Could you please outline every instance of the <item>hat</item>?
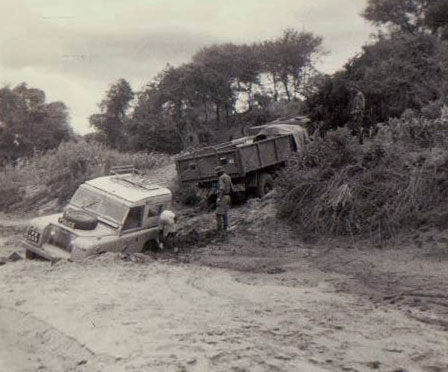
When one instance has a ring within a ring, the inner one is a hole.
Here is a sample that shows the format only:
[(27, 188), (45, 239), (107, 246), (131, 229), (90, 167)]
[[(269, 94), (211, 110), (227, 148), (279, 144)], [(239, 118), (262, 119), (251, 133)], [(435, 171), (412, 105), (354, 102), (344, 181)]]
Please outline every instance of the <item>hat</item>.
[(215, 172), (219, 174), (220, 173), (224, 173), (224, 168), (222, 166), (218, 166), (215, 168)]

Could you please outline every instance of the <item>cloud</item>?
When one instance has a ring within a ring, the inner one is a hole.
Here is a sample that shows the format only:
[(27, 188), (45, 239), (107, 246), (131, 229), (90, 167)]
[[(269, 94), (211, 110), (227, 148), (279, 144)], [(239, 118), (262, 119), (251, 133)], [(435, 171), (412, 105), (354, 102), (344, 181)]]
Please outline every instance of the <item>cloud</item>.
[(88, 116), (97, 110), (97, 105), (110, 85), (119, 78), (125, 78), (130, 81), (134, 89), (138, 90), (148, 82), (169, 63), (175, 65), (185, 62), (200, 48), (213, 43), (226, 42), (244, 43), (269, 39), (279, 36), (283, 29), (290, 27), (307, 30), (324, 37), (324, 46), (330, 53), (319, 65), (328, 73), (341, 67), (346, 60), (358, 52), (372, 30), (359, 15), (365, 5), (365, 1), (353, 0), (279, 0), (275, 1), (259, 0), (233, 0), (221, 1), (199, 0), (94, 0), (90, 1), (68, 0), (2, 0), (0, 17), (0, 75), (4, 83), (17, 84), (25, 80), (28, 84), (45, 90), (49, 99), (64, 101), (71, 109), (72, 123), (75, 129), (81, 133), (89, 131)]

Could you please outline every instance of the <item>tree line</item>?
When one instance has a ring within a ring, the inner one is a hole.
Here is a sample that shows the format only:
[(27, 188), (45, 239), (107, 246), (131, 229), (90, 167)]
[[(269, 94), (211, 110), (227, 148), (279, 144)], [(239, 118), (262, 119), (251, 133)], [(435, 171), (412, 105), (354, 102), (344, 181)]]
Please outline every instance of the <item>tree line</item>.
[[(349, 124), (351, 120), (352, 85), (364, 94), (365, 100), (364, 125), (371, 126), (410, 111), (429, 117), (437, 117), (442, 106), (447, 103), (448, 83), (448, 0), (369, 0), (362, 16), (379, 28), (374, 41), (364, 46), (359, 54), (349, 60), (341, 70), (331, 75), (322, 75), (316, 69), (316, 61), (323, 55), (322, 38), (309, 32), (287, 29), (277, 38), (256, 43), (239, 45), (230, 43), (212, 45), (203, 48), (193, 55), (190, 61), (179, 66), (168, 66), (142, 89), (135, 93), (126, 79), (121, 79), (112, 84), (99, 105), (99, 110), (88, 119), (96, 132), (86, 136), (120, 150), (178, 152), (187, 147), (210, 143), (217, 131), (225, 132), (239, 126), (259, 124), (284, 115), (308, 114), (312, 118), (313, 128), (324, 135), (326, 131)], [(0, 163), (6, 163), (57, 147), (60, 143), (74, 138), (66, 105), (61, 102), (47, 102), (44, 90), (29, 87), (24, 83), (15, 87), (5, 86), (0, 89)]]
[(190, 61), (177, 67), (168, 66), (139, 92), (133, 92), (128, 82), (122, 79), (114, 83), (99, 106), (100, 112), (90, 116), (90, 123), (97, 131), (95, 138), (118, 149), (151, 150), (177, 152), (186, 147), (193, 146), (208, 142), (214, 130), (230, 128), (242, 120), (254, 118), (248, 114), (263, 111), (269, 104), (281, 102), (290, 103), (302, 100), (306, 92), (308, 84), (316, 74), (315, 63), (322, 54), (322, 38), (310, 33), (287, 29), (279, 38), (258, 43), (238, 45), (231, 43), (213, 45), (203, 48), (193, 55)]
[(73, 138), (74, 134), (69, 122), (68, 107), (61, 101), (47, 102), (44, 90), (29, 87), (24, 82), (13, 88), (6, 86), (0, 89), (0, 165), (14, 162), (18, 159), (26, 157), (55, 148), (62, 142)]

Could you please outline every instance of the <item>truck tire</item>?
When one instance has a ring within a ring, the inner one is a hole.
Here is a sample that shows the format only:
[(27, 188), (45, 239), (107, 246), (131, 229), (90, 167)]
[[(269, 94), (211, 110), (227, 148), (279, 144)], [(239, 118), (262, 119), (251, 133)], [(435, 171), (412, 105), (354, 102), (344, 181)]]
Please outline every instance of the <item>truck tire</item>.
[(63, 217), (68, 221), (73, 223), (75, 229), (86, 230), (91, 230), (95, 229), (98, 223), (97, 218), (90, 215), (85, 212), (78, 210), (69, 209), (64, 212)]
[(258, 180), (257, 191), (257, 195), (260, 199), (261, 198), (263, 197), (273, 189), (273, 180), (271, 175), (267, 173), (262, 173), (259, 178)]

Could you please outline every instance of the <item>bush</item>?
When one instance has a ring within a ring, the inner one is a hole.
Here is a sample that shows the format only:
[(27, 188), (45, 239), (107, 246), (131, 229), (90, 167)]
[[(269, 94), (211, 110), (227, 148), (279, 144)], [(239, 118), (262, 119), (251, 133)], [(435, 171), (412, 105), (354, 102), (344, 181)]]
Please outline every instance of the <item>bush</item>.
[(105, 174), (110, 166), (131, 165), (143, 171), (166, 164), (171, 160), (168, 155), (153, 153), (121, 153), (94, 142), (88, 143), (84, 141), (63, 143), (58, 148), (43, 155), (37, 155), (17, 167), (8, 166), (2, 169), (3, 175), (0, 180), (0, 193), (10, 195), (8, 198), (2, 198), (2, 208), (9, 208), (23, 198), (21, 206), (27, 208), (37, 203), (57, 198), (60, 205), (64, 204), (73, 194), (79, 185), (85, 181)]
[(375, 139), (369, 141), (364, 145), (360, 145), (345, 129), (329, 132), (326, 139), (316, 139), (305, 152), (298, 154), (292, 159), (277, 181), (280, 191), (279, 215), (292, 221), (306, 234), (338, 236), (343, 235), (351, 236), (360, 235), (377, 242), (392, 237), (400, 230), (407, 227), (416, 227), (433, 219), (434, 214), (444, 213), (447, 198), (448, 176), (448, 154), (445, 149), (448, 144), (448, 121), (444, 119), (431, 120), (414, 117), (408, 120), (394, 119), (382, 127)]

